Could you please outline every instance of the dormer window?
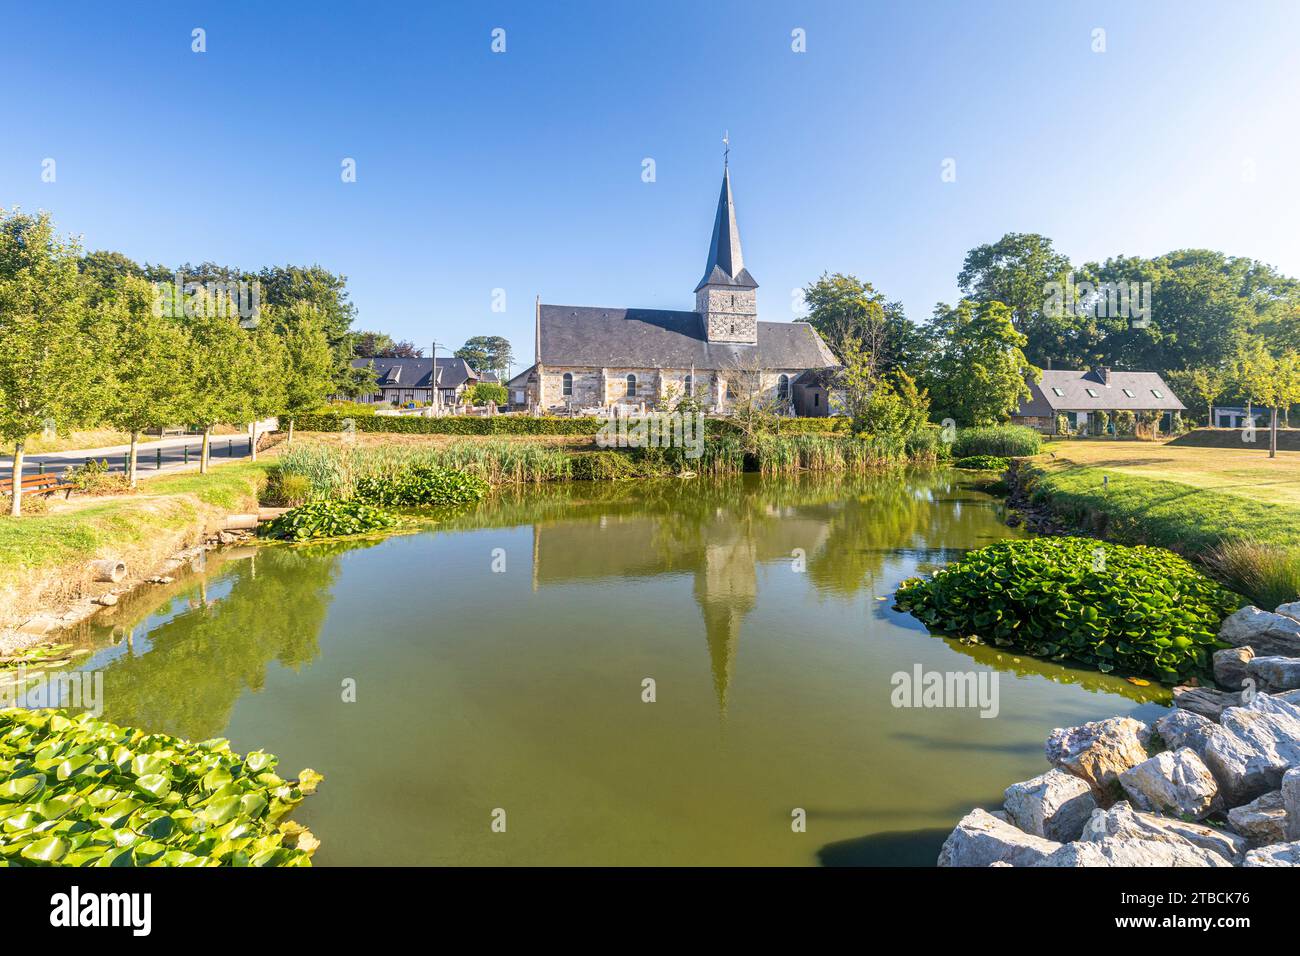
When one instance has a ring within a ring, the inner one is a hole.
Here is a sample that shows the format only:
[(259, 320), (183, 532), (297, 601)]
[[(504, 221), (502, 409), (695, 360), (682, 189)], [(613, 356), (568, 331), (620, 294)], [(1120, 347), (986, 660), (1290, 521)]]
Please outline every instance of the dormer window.
[(1135, 398), (1135, 394), (1132, 390), (1127, 388), (1123, 388), (1122, 391), (1125, 396), (1129, 398)]
[(1163, 399), (1164, 397), (1163, 393), (1159, 389), (1152, 388), (1150, 391), (1155, 398), (1159, 399)]
[(1064, 397), (1065, 393), (1063, 389), (1059, 387), (1052, 387), (1052, 390), (1055, 396), (1060, 397)]
[(1093, 398), (1099, 398), (1099, 393), (1095, 390), (1091, 388), (1086, 388), (1085, 390), (1088, 395)]

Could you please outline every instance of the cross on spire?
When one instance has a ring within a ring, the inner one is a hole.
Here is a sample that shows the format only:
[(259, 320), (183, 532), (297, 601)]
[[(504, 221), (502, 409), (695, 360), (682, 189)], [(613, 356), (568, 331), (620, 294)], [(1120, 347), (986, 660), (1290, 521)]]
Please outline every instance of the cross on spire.
[(722, 140), (724, 144), (724, 168), (728, 167), (729, 159), (729, 150), (730, 146), (729, 137), (729, 131), (724, 130), (724, 136)]

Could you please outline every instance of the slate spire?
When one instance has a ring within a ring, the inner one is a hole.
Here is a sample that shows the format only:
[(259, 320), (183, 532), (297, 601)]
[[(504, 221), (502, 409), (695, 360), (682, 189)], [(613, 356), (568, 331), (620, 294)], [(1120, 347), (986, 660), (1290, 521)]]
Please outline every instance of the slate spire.
[(724, 165), (723, 179), (704, 276), (696, 288), (696, 292), (708, 285), (719, 285), (748, 288), (757, 288), (757, 283), (744, 267), (728, 168)]

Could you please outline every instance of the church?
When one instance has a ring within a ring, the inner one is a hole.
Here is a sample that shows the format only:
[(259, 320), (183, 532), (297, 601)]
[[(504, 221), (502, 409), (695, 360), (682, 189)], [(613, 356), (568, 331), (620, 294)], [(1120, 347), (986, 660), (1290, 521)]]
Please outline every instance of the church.
[(805, 323), (760, 321), (757, 306), (757, 283), (744, 264), (729, 174), (726, 164), (704, 273), (694, 290), (695, 311), (552, 305), (537, 301), (535, 315), (535, 363), (507, 383), (512, 406), (550, 414), (589, 413), (617, 406), (626, 412), (655, 409), (684, 396), (691, 397), (712, 414), (726, 415), (739, 398), (756, 398), (786, 414), (822, 416), (832, 413), (828, 388), (838, 361), (812, 326)]

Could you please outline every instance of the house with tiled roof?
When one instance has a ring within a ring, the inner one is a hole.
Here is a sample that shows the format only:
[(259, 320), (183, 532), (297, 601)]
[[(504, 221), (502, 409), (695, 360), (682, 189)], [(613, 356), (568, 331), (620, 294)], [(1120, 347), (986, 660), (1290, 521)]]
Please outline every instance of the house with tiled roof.
[(758, 319), (757, 283), (744, 264), (728, 168), (724, 172), (705, 270), (694, 291), (694, 311), (555, 305), (537, 302), (535, 316), (535, 363), (507, 383), (512, 406), (552, 412), (588, 410), (615, 407), (660, 408), (672, 397), (690, 396), (713, 412), (725, 413), (736, 398), (740, 381), (747, 397), (756, 397), (792, 414), (806, 404), (809, 414), (828, 414), (828, 403), (818, 398), (796, 403), (796, 381), (808, 371), (837, 366), (837, 360), (814, 329), (806, 323), (765, 321)]
[[(435, 403), (435, 396), (430, 385), (435, 362), (429, 358), (394, 358), (367, 357), (352, 359), (353, 368), (371, 368), (375, 376), (375, 386), (370, 390), (357, 399), (364, 403), (405, 405), (412, 403)], [(437, 357), (436, 364), (437, 403), (446, 406), (453, 406), (461, 403), (464, 393), (480, 381), (497, 382), (497, 377), (491, 373), (479, 373), (464, 360), (456, 357)]]
[(1030, 385), (1030, 397), (1024, 400), (1012, 418), (1013, 423), (1026, 425), (1048, 434), (1055, 433), (1057, 416), (1065, 415), (1073, 431), (1088, 431), (1092, 417), (1104, 411), (1113, 421), (1115, 411), (1131, 411), (1140, 417), (1144, 414), (1156, 416), (1161, 420), (1161, 430), (1170, 431), (1172, 415), (1187, 410), (1185, 406), (1159, 374), (1154, 372), (1113, 370), (1107, 366), (1085, 371), (1044, 369), (1040, 382)]

